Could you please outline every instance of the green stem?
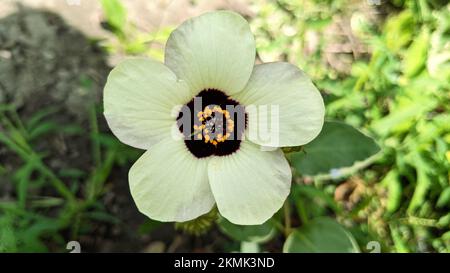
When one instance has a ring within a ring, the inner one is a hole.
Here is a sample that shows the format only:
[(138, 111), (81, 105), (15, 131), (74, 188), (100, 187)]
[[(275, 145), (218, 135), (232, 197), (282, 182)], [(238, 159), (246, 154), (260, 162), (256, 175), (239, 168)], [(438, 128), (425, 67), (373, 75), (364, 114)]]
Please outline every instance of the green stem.
[(282, 223), (276, 219), (274, 218), (272, 218), (268, 221), (271, 221), (272, 224), (279, 232), (284, 233), (284, 227)]
[(88, 181), (88, 184), (86, 188), (86, 195), (89, 200), (94, 200), (97, 195), (101, 193), (101, 190), (111, 171), (113, 166), (116, 159), (116, 152), (114, 148), (106, 153), (104, 163), (97, 167), (93, 172), (91, 177)]
[(285, 224), (284, 225), (284, 231), (285, 237), (288, 237), (291, 232), (292, 228), (291, 219), (290, 207), (289, 200), (287, 199), (284, 204), (284, 220)]
[(306, 210), (304, 206), (303, 201), (299, 200), (297, 200), (296, 205), (299, 217), (302, 223), (303, 224), (309, 223), (308, 222), (308, 216)]

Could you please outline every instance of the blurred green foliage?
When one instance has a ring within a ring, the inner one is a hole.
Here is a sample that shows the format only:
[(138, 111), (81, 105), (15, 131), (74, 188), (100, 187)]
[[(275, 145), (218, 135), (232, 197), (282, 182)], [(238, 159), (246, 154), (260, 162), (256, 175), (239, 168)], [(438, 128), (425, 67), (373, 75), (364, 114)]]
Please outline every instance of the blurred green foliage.
[[(450, 6), (444, 1), (405, 1), (383, 2), (379, 6), (361, 2), (334, 1), (330, 4), (325, 1), (262, 1), (258, 8), (258, 16), (251, 22), (257, 41), (258, 53), (262, 61), (285, 60), (295, 63), (313, 77), (314, 82), (325, 95), (327, 118), (343, 121), (361, 129), (376, 139), (382, 151), (365, 171), (354, 171), (339, 179), (335, 170), (327, 176), (313, 176), (313, 184), (325, 194), (333, 193), (338, 207), (345, 207), (340, 210), (334, 210), (334, 215), (353, 232), (362, 247), (370, 240), (379, 241), (384, 251), (405, 252), (439, 251), (447, 253), (450, 249), (448, 217), (450, 205), (449, 200), (450, 176), (450, 78), (449, 74), (450, 18)], [(303, 154), (292, 156), (293, 164), (306, 174), (311, 173), (311, 165), (329, 164), (330, 158), (320, 154), (322, 160), (315, 160), (314, 146), (309, 157), (307, 144)], [(349, 199), (360, 190), (358, 201), (347, 208), (337, 194), (347, 184), (354, 184), (356, 179), (357, 185)], [(323, 215), (330, 215), (327, 210), (311, 214), (307, 206), (302, 220)], [(348, 154), (341, 150), (341, 155), (347, 158), (334, 160), (339, 168), (339, 162), (348, 159)], [(342, 138), (327, 141), (341, 147)], [(349, 69), (342, 69), (341, 64), (350, 64)], [(355, 143), (355, 147), (363, 150), (365, 146)], [(296, 195), (294, 190), (293, 199), (302, 198)], [(334, 156), (331, 149), (327, 155)], [(320, 135), (316, 142), (322, 141)]]
[[(77, 239), (81, 233), (90, 232), (90, 221), (99, 221), (114, 224), (119, 220), (106, 212), (100, 198), (106, 191), (105, 183), (110, 175), (113, 166), (122, 166), (136, 160), (139, 154), (118, 142), (113, 136), (99, 131), (97, 123), (97, 110), (93, 104), (89, 121), (89, 132), (85, 132), (80, 123), (75, 121), (71, 124), (58, 124), (53, 118), (62, 111), (52, 107), (38, 111), (26, 121), (21, 120), (14, 107), (0, 105), (0, 143), (20, 158), (22, 166), (14, 170), (4, 171), (2, 182), (6, 182), (10, 179), (14, 188), (15, 199), (5, 200), (0, 200), (0, 252), (45, 252), (50, 250), (63, 252), (69, 239)], [(39, 139), (57, 133), (63, 136), (79, 135), (91, 141), (93, 165), (89, 173), (85, 170), (74, 168), (63, 168), (56, 172), (46, 164), (48, 151), (37, 152), (33, 145), (39, 144)], [(67, 233), (64, 237), (61, 232)]]
[[(220, 247), (226, 251), (283, 251), (290, 252), (353, 251), (371, 252), (378, 244), (382, 252), (450, 252), (450, 6), (444, 0), (409, 0), (381, 1), (379, 5), (369, 5), (376, 1), (254, 0), (251, 7), (255, 15), (248, 18), (256, 40), (258, 61), (287, 61), (297, 65), (307, 73), (322, 92), (326, 103), (327, 119), (341, 122), (328, 122), (317, 140), (301, 148), (285, 150), (295, 170), (292, 192), (283, 209), (262, 226), (237, 226), (217, 216), (215, 211), (190, 222), (175, 225), (177, 229), (200, 237), (216, 226), (231, 242)], [(15, 195), (7, 201), (0, 200), (0, 252), (64, 251), (68, 240), (93, 232), (90, 224), (95, 221), (105, 221), (113, 225), (121, 220), (106, 212), (101, 200), (113, 168), (128, 168), (140, 153), (121, 144), (110, 133), (99, 131), (98, 120), (101, 109), (93, 104), (89, 118), (88, 130), (80, 124), (57, 124), (50, 117), (58, 114), (61, 109), (43, 109), (24, 121), (11, 105), (0, 105), (0, 143), (20, 158), (21, 167), (11, 171), (0, 164), (0, 176), (11, 178)], [(118, 0), (101, 0), (107, 26), (117, 38), (104, 44), (110, 54), (144, 55), (163, 60), (163, 45), (174, 27), (168, 26), (150, 33), (143, 33), (128, 20), (126, 10)], [(56, 132), (89, 139), (93, 164), (90, 170), (67, 168), (56, 172), (46, 165), (46, 152), (36, 152), (35, 145), (39, 139)], [(150, 221), (135, 232), (148, 235), (163, 224)], [(35, 192), (46, 192), (46, 196), (35, 196)], [(315, 148), (325, 146), (325, 150)]]

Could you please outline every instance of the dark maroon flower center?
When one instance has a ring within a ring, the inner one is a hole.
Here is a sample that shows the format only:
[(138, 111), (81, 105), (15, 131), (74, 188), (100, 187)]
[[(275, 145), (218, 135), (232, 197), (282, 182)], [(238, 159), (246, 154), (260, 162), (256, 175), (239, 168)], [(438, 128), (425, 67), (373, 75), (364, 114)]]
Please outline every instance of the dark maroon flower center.
[(182, 108), (177, 118), (177, 123), (180, 131), (184, 136), (186, 146), (192, 154), (198, 158), (204, 158), (212, 155), (223, 156), (231, 154), (238, 150), (247, 124), (247, 115), (243, 106), (236, 101), (227, 96), (224, 92), (214, 89), (206, 89), (201, 92), (185, 105)]

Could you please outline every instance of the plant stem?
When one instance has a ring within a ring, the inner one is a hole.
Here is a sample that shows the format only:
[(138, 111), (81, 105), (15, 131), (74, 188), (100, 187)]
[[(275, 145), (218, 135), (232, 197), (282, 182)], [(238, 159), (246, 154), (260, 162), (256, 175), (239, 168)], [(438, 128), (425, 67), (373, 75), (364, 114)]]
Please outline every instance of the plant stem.
[(101, 193), (101, 190), (111, 171), (113, 166), (116, 159), (116, 152), (114, 148), (106, 153), (104, 163), (97, 167), (93, 172), (87, 183), (86, 191), (86, 195), (88, 200), (94, 200), (97, 195)]
[(302, 200), (297, 200), (296, 205), (298, 212), (299, 217), (302, 222), (302, 224), (306, 224), (308, 221), (308, 216), (306, 211)]
[(279, 232), (284, 233), (284, 228), (283, 224), (276, 219), (274, 218), (272, 218), (268, 221), (271, 221), (272, 224)]
[(290, 207), (289, 200), (287, 199), (284, 204), (284, 220), (285, 224), (284, 225), (284, 229), (285, 237), (288, 237), (291, 232), (291, 222)]

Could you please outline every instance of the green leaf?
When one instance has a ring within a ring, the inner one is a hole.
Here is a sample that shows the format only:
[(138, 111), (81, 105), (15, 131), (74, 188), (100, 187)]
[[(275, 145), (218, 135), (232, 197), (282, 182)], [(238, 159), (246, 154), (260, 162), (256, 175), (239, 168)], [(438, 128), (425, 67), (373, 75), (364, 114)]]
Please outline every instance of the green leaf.
[(350, 253), (361, 252), (352, 234), (331, 218), (322, 217), (324, 218), (317, 218), (311, 221), (307, 224), (296, 230), (290, 234), (285, 243), (283, 248), (283, 252), (288, 253)]
[(3, 215), (5, 216), (0, 217), (0, 253), (7, 252), (17, 252), (17, 244), (18, 244), (16, 236), (13, 225), (13, 217), (8, 214)]
[(304, 152), (300, 152), (289, 154), (293, 167), (300, 173), (304, 175), (317, 175), (319, 174), (339, 172), (339, 168), (350, 167), (358, 161), (362, 161), (376, 154), (380, 149), (374, 140), (351, 126), (340, 122), (325, 122), (323, 129), (317, 138), (310, 143), (304, 146)]
[(382, 185), (386, 186), (386, 187), (388, 191), (388, 196), (387, 200), (386, 207), (388, 213), (393, 213), (399, 208), (401, 204), (402, 190), (402, 186), (400, 180), (399, 175), (397, 170), (394, 169), (388, 172), (388, 173), (383, 179), (381, 183)]
[(413, 126), (416, 122), (416, 120), (422, 118), (425, 113), (435, 107), (437, 103), (431, 96), (421, 95), (417, 95), (414, 99), (405, 98), (400, 101), (397, 97), (398, 102), (397, 108), (390, 109), (390, 114), (382, 118), (375, 121), (371, 124), (371, 128), (380, 136), (384, 136), (395, 133), (397, 134), (410, 131), (411, 126)]
[(107, 21), (110, 26), (113, 27), (113, 31), (123, 32), (123, 29), (126, 23), (127, 17), (127, 13), (125, 8), (121, 2), (120, 0), (101, 0), (101, 4)]
[(292, 194), (293, 198), (297, 201), (297, 199), (305, 200), (305, 197), (310, 199), (312, 200), (317, 199), (322, 201), (330, 208), (335, 212), (340, 212), (341, 209), (333, 198), (332, 195), (327, 194), (326, 192), (313, 186), (301, 185), (294, 185), (296, 186), (292, 188)]
[(54, 133), (61, 133), (67, 135), (81, 135), (84, 131), (84, 129), (78, 125), (74, 124), (61, 125), (53, 121), (44, 121), (38, 125), (32, 130), (30, 130), (29, 134), (29, 138), (30, 140), (34, 140), (44, 136), (47, 135)]
[(413, 39), (414, 27), (414, 14), (410, 10), (406, 10), (393, 17), (389, 18), (385, 26), (385, 31), (386, 35), (385, 39), (387, 47), (391, 50), (395, 52), (399, 51), (403, 47), (409, 43)]
[(31, 207), (34, 208), (49, 208), (63, 205), (65, 202), (65, 200), (61, 198), (51, 197), (34, 197), (34, 198), (31, 202)]
[(405, 54), (404, 58), (403, 67), (404, 75), (410, 78), (410, 77), (414, 76), (420, 72), (425, 66), (427, 58), (430, 36), (428, 29), (425, 28), (420, 34), (419, 36), (415, 38), (412, 44), (408, 49)]
[(54, 107), (48, 107), (35, 112), (28, 120), (26, 123), (26, 128), (29, 132), (30, 131), (34, 130), (37, 126), (39, 126), (42, 120), (58, 112), (60, 107), (56, 107), (52, 106)]
[(17, 180), (17, 186), (16, 190), (18, 198), (18, 204), (19, 204), (21, 208), (25, 208), (26, 204), (28, 189), (29, 182), (30, 178), (31, 175), (34, 170), (35, 162), (33, 159), (28, 162), (15, 173), (15, 177)]
[(241, 241), (260, 243), (265, 242), (271, 239), (275, 233), (275, 229), (269, 221), (266, 222), (261, 225), (248, 225), (242, 226), (233, 224), (221, 216), (218, 221), (218, 225), (220, 230), (225, 234), (234, 240), (243, 242)]
[(442, 228), (446, 228), (450, 227), (450, 213), (447, 213), (447, 214), (443, 216), (439, 219), (437, 223), (437, 227)]
[(248, 242), (244, 241), (242, 242), (241, 243), (241, 247), (240, 252), (243, 253), (259, 253), (260, 251), (260, 249), (258, 243), (252, 242)]
[(158, 221), (147, 218), (145, 222), (138, 227), (138, 234), (141, 235), (149, 234), (162, 225), (163, 225), (163, 223)]
[(446, 205), (450, 206), (450, 187), (448, 187), (444, 190), (443, 190), (439, 197), (436, 205), (438, 208), (442, 208), (446, 206)]
[(429, 175), (433, 171), (429, 167), (424, 158), (417, 152), (413, 152), (408, 159), (415, 164), (417, 174), (416, 185), (407, 210), (410, 215), (412, 215), (421, 208), (426, 200), (428, 191), (429, 191), (433, 183)]

